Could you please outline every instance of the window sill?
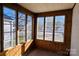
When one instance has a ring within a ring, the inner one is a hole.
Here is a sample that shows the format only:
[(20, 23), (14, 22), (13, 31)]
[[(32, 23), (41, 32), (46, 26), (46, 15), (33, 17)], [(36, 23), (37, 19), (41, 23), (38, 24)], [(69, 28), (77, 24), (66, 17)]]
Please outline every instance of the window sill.
[[(15, 47), (11, 47), (6, 49), (2, 52), (0, 52), (0, 56), (18, 56), (22, 55), (22, 53), (23, 53), (28, 50), (28, 49), (31, 45), (33, 41), (33, 40), (28, 41), (30, 42), (25, 42), (24, 44), (16, 45)], [(21, 49), (23, 49), (23, 52), (21, 53)]]
[(18, 46), (23, 46), (21, 45), (25, 44), (24, 47), (25, 45), (27, 50), (28, 48), (31, 44), (33, 41), (34, 40), (27, 40), (29, 41), (21, 44), (19, 44), (14, 47), (12, 47), (4, 49), (4, 51), (8, 51), (9, 50), (14, 49)]
[(14, 48), (15, 47), (11, 47), (4, 49), (4, 51), (10, 50)]

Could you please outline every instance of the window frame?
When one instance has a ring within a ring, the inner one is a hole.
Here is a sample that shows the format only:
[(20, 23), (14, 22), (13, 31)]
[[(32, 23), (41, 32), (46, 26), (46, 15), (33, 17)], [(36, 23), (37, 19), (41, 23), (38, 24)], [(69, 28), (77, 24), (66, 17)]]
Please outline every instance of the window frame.
[[(43, 39), (37, 39), (40, 40), (44, 40), (44, 36), (45, 36), (44, 31), (45, 33), (44, 29), (46, 28), (43, 28), (43, 38), (42, 36)], [(42, 17), (36, 17), (39, 18), (43, 17), (44, 19), (43, 27), (45, 27), (45, 17), (41, 16)], [(36, 23), (36, 40), (37, 38), (37, 21)], [(36, 18), (36, 20), (37, 20), (37, 19)]]
[[(25, 40), (24, 38), (23, 40), (25, 41), (24, 44), (26, 41), (26, 23), (27, 19), (26, 20), (27, 15), (23, 12), (21, 11), (16, 12), (18, 13), (18, 17), (17, 18), (19, 17), (19, 13), (23, 14), (24, 16), (25, 14), (25, 22), (24, 20), (25, 24), (24, 23), (25, 30), (21, 30), (25, 32), (24, 35)], [(18, 34), (17, 41), (18, 41), (17, 44), (23, 44), (23, 43), (19, 43), (19, 28), (18, 24), (19, 26), (19, 18), (18, 20), (17, 24), (18, 23), (17, 27), (18, 27)]]
[[(3, 46), (2, 50), (6, 50), (10, 48), (13, 48), (12, 42), (11, 44), (12, 46), (8, 48), (4, 49), (4, 42), (5, 44), (4, 39), (4, 35), (5, 31), (4, 33), (4, 27), (5, 23), (4, 22), (4, 17), (3, 19), (4, 15), (4, 12), (3, 11), (5, 7), (7, 8), (15, 11), (15, 33), (16, 35), (16, 22), (17, 24), (16, 19), (17, 21), (16, 16), (17, 12), (16, 11), (14, 8), (11, 8), (7, 6), (3, 5), (2, 8), (2, 23), (3, 27), (2, 25), (3, 29), (3, 32), (2, 30), (3, 36), (3, 44), (2, 42)], [(16, 39), (17, 37), (15, 36), (15, 46), (16, 44)], [(13, 32), (7, 32), (11, 34)], [(5, 24), (8, 25), (10, 24)], [(11, 25), (13, 25), (12, 23)], [(10, 28), (11, 30), (11, 27)]]
[[(55, 28), (53, 26), (54, 20), (54, 16), (47, 16), (45, 17), (45, 26), (46, 27), (46, 21), (46, 17), (49, 18), (47, 17), (52, 17), (52, 22), (53, 20), (52, 27), (53, 28)], [(52, 30), (52, 40), (46, 40), (45, 37), (47, 36), (44, 36), (44, 39), (47, 41), (53, 41), (53, 29)], [(43, 33), (46, 33), (46, 29), (47, 28), (45, 28), (45, 32)]]
[[(31, 35), (31, 39), (33, 39), (33, 35), (32, 37), (33, 31), (33, 16), (32, 15), (28, 15), (27, 14), (27, 18), (28, 20), (28, 16), (32, 17), (31, 18), (31, 22), (32, 20), (31, 24), (32, 24), (31, 28), (32, 30)], [(28, 31), (27, 26), (28, 23), (26, 19), (26, 40), (28, 40), (27, 37), (28, 36), (27, 31)]]
[[(52, 35), (53, 33), (52, 38), (53, 38), (51, 42), (50, 40), (49, 42), (60, 43), (64, 43), (65, 41), (65, 32), (66, 20), (66, 14), (60, 14), (58, 15), (53, 15), (45, 16), (47, 15), (44, 16), (37, 16), (36, 21), (37, 19), (39, 17), (44, 17), (44, 24), (43, 37), (43, 41), (47, 41), (49, 40), (45, 40), (45, 26), (46, 20), (45, 22), (45, 17), (53, 17), (53, 31)], [(55, 16), (65, 16), (64, 25), (64, 38), (63, 36), (64, 40), (63, 42), (59, 42), (55, 41), (55, 36), (54, 38), (55, 34)], [(42, 39), (37, 39), (37, 27), (36, 28), (36, 40), (40, 40)], [(37, 26), (37, 24), (35, 25)], [(36, 23), (37, 23), (38, 22), (36, 22)]]
[[(55, 28), (54, 28), (54, 42), (57, 42), (57, 43), (64, 43), (65, 42), (65, 27), (66, 27), (66, 15), (56, 15), (55, 17), (57, 16), (64, 16), (64, 35), (63, 35), (63, 42), (58, 42), (58, 41), (55, 41)], [(55, 24), (54, 24), (55, 25)], [(55, 27), (55, 26), (54, 26)], [(58, 33), (58, 32), (57, 33)]]

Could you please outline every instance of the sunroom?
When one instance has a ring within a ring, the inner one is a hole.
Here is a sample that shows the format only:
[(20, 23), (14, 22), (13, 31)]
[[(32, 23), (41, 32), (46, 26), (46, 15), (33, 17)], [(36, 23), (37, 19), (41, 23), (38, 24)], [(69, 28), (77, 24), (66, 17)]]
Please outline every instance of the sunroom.
[(20, 4), (12, 3), (3, 3), (1, 4), (0, 2), (0, 56), (66, 56), (75, 55), (79, 55), (78, 52), (79, 51), (78, 47), (74, 47), (76, 46), (74, 45), (79, 43), (78, 41), (78, 37), (76, 37), (78, 32), (79, 27), (77, 26), (79, 21), (78, 22), (79, 16), (78, 18), (79, 12), (79, 4), (71, 3), (18, 3)]

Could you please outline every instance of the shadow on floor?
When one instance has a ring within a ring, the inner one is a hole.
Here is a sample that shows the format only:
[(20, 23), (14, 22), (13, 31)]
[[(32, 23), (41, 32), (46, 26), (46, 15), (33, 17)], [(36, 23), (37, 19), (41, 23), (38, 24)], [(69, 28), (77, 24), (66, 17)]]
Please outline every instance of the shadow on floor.
[(30, 53), (26, 55), (26, 54), (23, 56), (64, 56), (56, 53), (54, 53), (50, 51), (45, 50), (36, 48), (37, 49), (32, 49), (34, 50), (30, 51)]

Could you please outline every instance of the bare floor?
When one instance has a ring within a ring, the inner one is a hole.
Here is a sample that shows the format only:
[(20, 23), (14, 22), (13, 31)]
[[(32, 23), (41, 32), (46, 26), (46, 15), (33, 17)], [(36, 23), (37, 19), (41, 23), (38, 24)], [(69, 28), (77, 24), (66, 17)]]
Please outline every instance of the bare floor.
[(62, 56), (62, 55), (55, 53), (53, 53), (53, 52), (41, 49), (35, 49), (31, 51), (27, 56)]

